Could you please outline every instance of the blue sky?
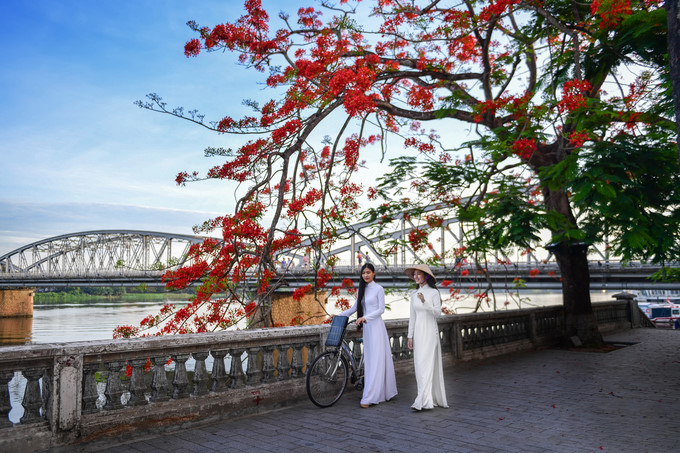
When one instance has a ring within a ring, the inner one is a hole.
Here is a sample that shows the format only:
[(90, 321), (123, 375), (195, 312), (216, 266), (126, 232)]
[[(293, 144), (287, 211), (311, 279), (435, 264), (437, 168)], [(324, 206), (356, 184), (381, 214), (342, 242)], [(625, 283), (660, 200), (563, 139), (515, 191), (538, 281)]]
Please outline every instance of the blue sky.
[[(179, 171), (202, 170), (218, 162), (203, 157), (204, 147), (229, 145), (228, 138), (181, 120), (137, 108), (133, 103), (151, 92), (159, 93), (170, 105), (197, 108), (213, 121), (227, 114), (238, 116), (242, 98), (258, 97), (260, 90), (252, 74), (235, 64), (232, 55), (209, 54), (189, 59), (183, 55), (183, 44), (196, 35), (185, 25), (189, 19), (210, 26), (240, 17), (244, 9), (242, 0), (214, 0), (194, 2), (163, 0), (84, 1), (80, 0), (4, 0), (0, 5), (3, 62), (0, 71), (0, 255), (37, 240), (68, 233), (101, 229), (137, 229), (189, 234), (193, 225), (233, 209), (233, 188), (224, 183), (204, 182), (178, 187), (173, 180)], [(275, 16), (280, 7), (274, 6), (271, 15)]]
[[(152, 92), (161, 95), (170, 107), (182, 106), (187, 110), (198, 109), (208, 121), (250, 113), (242, 104), (243, 98), (265, 102), (273, 96), (263, 88), (265, 75), (238, 65), (233, 54), (203, 53), (196, 58), (184, 57), (184, 43), (197, 36), (185, 23), (191, 19), (206, 27), (234, 20), (243, 14), (243, 0), (203, 0), (196, 2), (173, 0), (133, 0), (103, 1), (64, 0), (2, 0), (0, 7), (3, 59), (0, 72), (0, 256), (33, 242), (63, 234), (102, 229), (135, 229), (191, 235), (193, 226), (216, 216), (233, 212), (235, 186), (221, 181), (206, 181), (179, 187), (174, 182), (177, 172), (197, 170), (201, 172), (221, 162), (203, 157), (205, 147), (238, 146), (240, 137), (221, 135), (186, 121), (138, 108), (134, 103)], [(273, 30), (282, 26), (277, 16), (281, 8), (295, 17), (298, 5), (318, 5), (314, 0), (263, 0), (263, 4), (271, 16)], [(386, 165), (376, 152), (360, 176), (369, 186)], [(470, 128), (436, 123), (443, 135), (459, 137), (450, 143), (460, 142)], [(402, 148), (396, 140), (388, 143), (391, 158)], [(336, 130), (320, 131), (318, 139), (325, 134), (335, 135)]]

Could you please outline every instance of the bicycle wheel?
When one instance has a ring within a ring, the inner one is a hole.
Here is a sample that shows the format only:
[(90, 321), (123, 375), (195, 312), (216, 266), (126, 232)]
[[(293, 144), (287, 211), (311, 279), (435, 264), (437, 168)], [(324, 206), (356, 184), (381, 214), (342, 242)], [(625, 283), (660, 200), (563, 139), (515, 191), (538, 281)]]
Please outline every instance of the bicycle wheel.
[(326, 351), (316, 358), (310, 366), (306, 376), (306, 390), (311, 401), (316, 405), (320, 407), (329, 407), (339, 400), (343, 393), (347, 384), (348, 378), (348, 365), (340, 350), (335, 351)]

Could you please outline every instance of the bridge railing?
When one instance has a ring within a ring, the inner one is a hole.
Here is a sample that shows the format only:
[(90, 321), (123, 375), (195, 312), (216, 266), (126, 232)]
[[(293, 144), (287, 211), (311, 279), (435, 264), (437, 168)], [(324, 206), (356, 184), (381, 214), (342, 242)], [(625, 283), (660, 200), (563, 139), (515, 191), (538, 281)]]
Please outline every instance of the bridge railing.
[[(5, 451), (21, 451), (42, 449), (79, 442), (117, 438), (121, 440), (135, 431), (153, 428), (168, 429), (269, 410), (306, 400), (304, 374), (309, 363), (321, 350), (329, 326), (303, 326), (178, 336), (4, 347), (0, 351), (0, 450)], [(439, 323), (444, 359), (448, 365), (557, 343), (561, 339), (562, 307), (542, 308), (485, 313), (442, 316)], [(639, 309), (632, 299), (593, 304), (602, 332), (639, 326)], [(412, 354), (406, 345), (408, 319), (386, 321), (397, 374), (412, 373)], [(356, 355), (361, 355), (356, 331), (349, 331), (348, 336)]]

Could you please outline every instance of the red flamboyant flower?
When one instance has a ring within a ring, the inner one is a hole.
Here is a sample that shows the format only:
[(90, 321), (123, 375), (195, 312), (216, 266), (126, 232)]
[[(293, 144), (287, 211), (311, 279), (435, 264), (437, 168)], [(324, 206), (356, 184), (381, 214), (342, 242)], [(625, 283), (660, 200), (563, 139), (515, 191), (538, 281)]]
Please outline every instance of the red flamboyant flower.
[(200, 52), (202, 45), (201, 47), (201, 42), (197, 39), (192, 39), (186, 43), (185, 46), (185, 56), (189, 57), (193, 57), (197, 56)]
[(308, 284), (304, 286), (296, 289), (295, 290), (292, 296), (293, 300), (297, 301), (299, 302), (305, 295), (310, 293), (313, 292), (313, 288), (311, 284)]
[(248, 317), (249, 316), (253, 313), (256, 308), (257, 304), (256, 301), (252, 301), (244, 307), (245, 309), (245, 313)]
[(557, 104), (559, 113), (563, 113), (564, 111), (573, 112), (586, 106), (586, 103), (584, 95), (590, 91), (591, 87), (590, 83), (586, 80), (573, 79), (565, 82), (563, 89), (562, 98)]
[(589, 138), (588, 131), (578, 131), (580, 132), (573, 131), (569, 136), (569, 141), (570, 145), (575, 146), (573, 147), (580, 148)]
[(497, 0), (495, 1), (490, 1), (488, 5), (484, 7), (479, 15), (480, 20), (484, 21), (488, 21), (493, 17), (497, 17), (503, 14), (508, 10), (510, 6), (520, 3), (520, 0)]
[(520, 138), (513, 143), (512, 148), (513, 153), (519, 157), (524, 160), (529, 160), (534, 152), (536, 151), (536, 143), (534, 139)]
[(428, 237), (428, 233), (426, 231), (419, 229), (414, 229), (409, 232), (408, 236), (408, 240), (410, 244), (414, 251), (418, 251), (422, 249), (426, 246)]
[(320, 269), (317, 274), (317, 285), (320, 289), (321, 288), (325, 287), (327, 283), (332, 277), (332, 275), (325, 269)]
[(611, 30), (620, 24), (624, 18), (632, 13), (630, 2), (630, 0), (593, 0), (590, 7), (592, 15), (600, 17), (600, 26), (602, 29)]

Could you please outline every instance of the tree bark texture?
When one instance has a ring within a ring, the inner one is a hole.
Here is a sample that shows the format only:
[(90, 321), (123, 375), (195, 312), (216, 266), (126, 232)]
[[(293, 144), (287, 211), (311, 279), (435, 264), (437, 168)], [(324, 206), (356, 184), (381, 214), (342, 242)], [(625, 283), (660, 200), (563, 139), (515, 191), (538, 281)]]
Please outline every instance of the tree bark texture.
[(668, 33), (667, 37), (668, 41), (668, 49), (670, 72), (672, 83), (672, 90), (676, 123), (678, 158), (680, 163), (680, 16), (679, 18), (680, 10), (679, 6), (680, 0), (666, 0), (665, 7), (667, 15)]
[[(603, 341), (592, 307), (589, 284), (590, 278), (587, 255), (587, 244), (562, 241), (552, 246), (551, 250), (555, 255), (560, 271), (562, 280), (564, 315), (564, 346), (572, 344), (571, 338), (577, 336), (584, 345), (601, 345)], [(563, 191), (553, 191), (547, 188), (544, 193), (548, 208), (560, 213), (573, 225), (577, 224), (571, 210), (567, 194)]]

